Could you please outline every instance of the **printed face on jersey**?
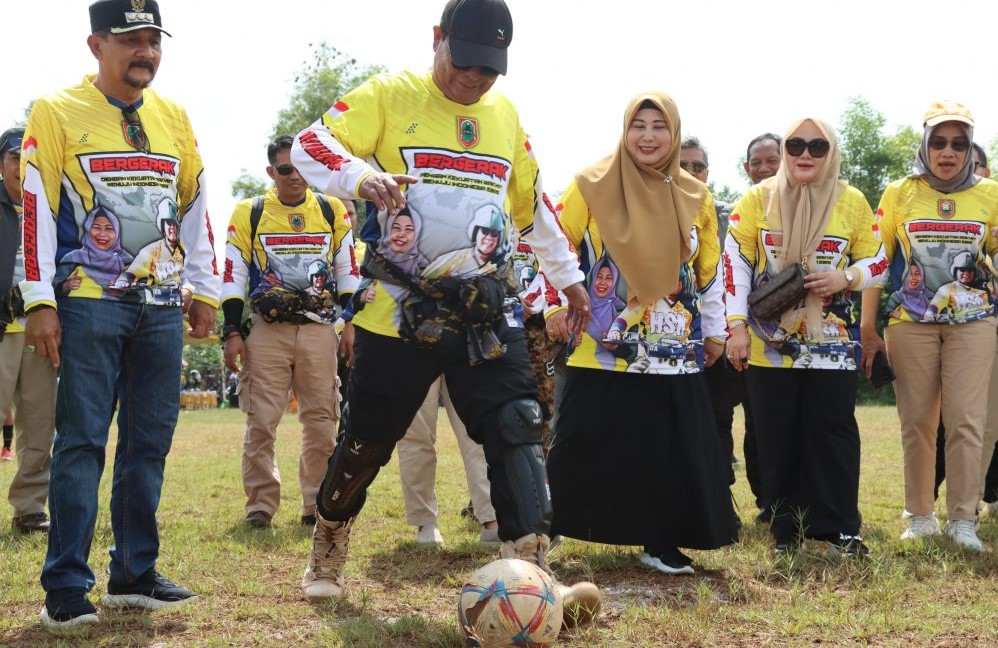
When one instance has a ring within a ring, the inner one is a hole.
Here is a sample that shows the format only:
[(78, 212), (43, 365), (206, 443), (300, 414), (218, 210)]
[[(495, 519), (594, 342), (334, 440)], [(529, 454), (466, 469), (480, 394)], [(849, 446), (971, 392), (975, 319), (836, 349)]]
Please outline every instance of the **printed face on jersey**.
[(390, 242), (390, 247), (394, 252), (403, 253), (411, 249), (415, 242), (415, 226), (411, 215), (407, 213), (399, 213), (392, 221), (389, 232)]
[[(291, 205), (299, 203), (304, 198), (307, 185), (297, 170), (290, 163), (290, 148), (283, 148), (276, 152), (274, 164), (267, 167), (267, 174), (275, 184), (278, 196), (283, 203)], [(285, 165), (291, 166), (292, 170), (290, 174), (282, 176), (276, 169)]]
[(606, 298), (610, 293), (613, 287), (613, 274), (610, 268), (604, 265), (598, 271), (594, 280), (594, 292), (597, 297)]
[(94, 218), (89, 231), (90, 237), (95, 247), (103, 251), (109, 250), (114, 244), (117, 238), (117, 233), (110, 219), (107, 216), (99, 215)]
[(497, 79), (498, 73), (494, 70), (477, 66), (462, 68), (455, 66), (452, 59), (448, 43), (439, 27), (434, 27), (434, 40), (433, 47), (435, 52), (432, 70), (432, 77), (435, 83), (447, 98), (457, 103), (468, 105), (475, 103), (487, 92), (491, 89)]
[(106, 83), (111, 84), (110, 91), (120, 84), (139, 91), (148, 86), (155, 78), (161, 59), (161, 32), (155, 29), (141, 29), (121, 34), (91, 35), (88, 41), (92, 52), (99, 62), (99, 77)]
[(625, 138), (625, 145), (626, 149), (635, 161), (650, 167), (655, 167), (666, 157), (672, 148), (673, 138), (665, 117), (659, 110), (652, 108), (644, 108), (636, 112), (629, 125)]

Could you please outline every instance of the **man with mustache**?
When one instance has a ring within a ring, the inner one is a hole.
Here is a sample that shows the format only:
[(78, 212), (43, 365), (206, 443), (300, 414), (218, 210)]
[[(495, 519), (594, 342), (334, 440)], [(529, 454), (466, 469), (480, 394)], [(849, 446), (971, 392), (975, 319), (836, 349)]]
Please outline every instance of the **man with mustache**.
[[(99, 621), (88, 593), (97, 580), (88, 563), (98, 509), (98, 488), (104, 465), (109, 423), (118, 404), (118, 438), (111, 498), (111, 525), (114, 537), (104, 607), (168, 608), (194, 600), (195, 594), (163, 577), (156, 569), (159, 547), (156, 513), (179, 408), (183, 331), (181, 282), (193, 287), (193, 300), (187, 309), (191, 337), (206, 337), (214, 328), (220, 288), (207, 212), (203, 167), (191, 125), (183, 109), (149, 89), (161, 60), (162, 23), (156, 0), (98, 0), (89, 7), (91, 33), (87, 42), (99, 68), (77, 85), (43, 97), (34, 103), (25, 133), (21, 166), (24, 204), (25, 280), (20, 283), (27, 313), (25, 350), (61, 369), (55, 408), (56, 436), (51, 469), (49, 545), (40, 580), (46, 594), (40, 622), (53, 630)], [(113, 289), (93, 278), (101, 275), (95, 258), (79, 264), (65, 257), (81, 247), (86, 216), (99, 205), (120, 217), (120, 246), (131, 256), (160, 240), (172, 247), (178, 238), (181, 262), (130, 268), (136, 275), (128, 289)], [(54, 296), (53, 277), (70, 264), (80, 266), (82, 285), (67, 295)]]

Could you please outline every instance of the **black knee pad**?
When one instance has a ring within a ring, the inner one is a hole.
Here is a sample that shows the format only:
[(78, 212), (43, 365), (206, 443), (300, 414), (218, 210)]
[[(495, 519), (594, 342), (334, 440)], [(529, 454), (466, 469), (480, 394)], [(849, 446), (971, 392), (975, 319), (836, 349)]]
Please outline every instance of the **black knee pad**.
[(368, 442), (360, 440), (348, 432), (344, 432), (338, 437), (335, 449), (328, 462), (326, 475), (319, 492), (317, 504), (323, 518), (329, 520), (345, 520), (357, 515), (363, 506), (366, 499), (366, 489), (373, 481), (380, 470), (390, 459), (394, 444), (386, 442)]
[(543, 430), (543, 417), (539, 403), (531, 399), (519, 399), (505, 403), (499, 410), (501, 440), (504, 444), (503, 457), (504, 470), (516, 507), (516, 511), (521, 527), (540, 534), (548, 534), (551, 525), (552, 509), (542, 448)]

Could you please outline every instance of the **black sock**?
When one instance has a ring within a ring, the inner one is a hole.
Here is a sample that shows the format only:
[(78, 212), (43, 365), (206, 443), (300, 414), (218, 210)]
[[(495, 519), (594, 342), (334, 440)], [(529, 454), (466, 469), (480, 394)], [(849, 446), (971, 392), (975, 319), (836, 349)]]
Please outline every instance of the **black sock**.
[(3, 447), (10, 450), (13, 438), (14, 425), (3, 425)]

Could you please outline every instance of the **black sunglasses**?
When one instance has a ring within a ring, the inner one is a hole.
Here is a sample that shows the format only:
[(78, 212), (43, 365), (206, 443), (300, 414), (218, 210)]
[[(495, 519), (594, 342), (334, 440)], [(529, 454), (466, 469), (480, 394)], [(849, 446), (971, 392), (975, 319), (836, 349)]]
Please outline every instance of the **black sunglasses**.
[(150, 146), (140, 118), (135, 108), (131, 107), (122, 108), (122, 114), (125, 120), (123, 127), (126, 142), (138, 151), (146, 153), (150, 153)]
[(787, 153), (792, 156), (797, 157), (803, 154), (806, 148), (813, 158), (822, 158), (830, 151), (830, 144), (828, 140), (819, 138), (807, 141), (801, 138), (788, 138), (785, 142)]
[(282, 176), (288, 176), (297, 170), (293, 165), (289, 164), (282, 164), (274, 167), (277, 173)]
[(964, 138), (956, 138), (949, 140), (946, 138), (940, 136), (938, 137), (931, 137), (928, 142), (930, 148), (937, 151), (944, 151), (948, 144), (955, 152), (966, 152), (970, 147), (970, 143), (968, 139)]
[(680, 167), (684, 170), (695, 173), (702, 173), (707, 170), (708, 166), (705, 162), (696, 161), (694, 162), (680, 162)]

